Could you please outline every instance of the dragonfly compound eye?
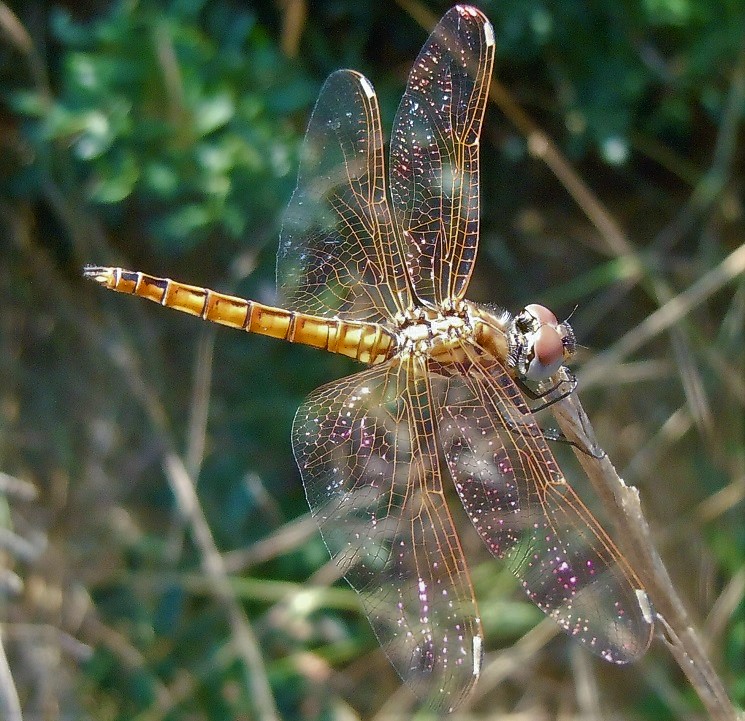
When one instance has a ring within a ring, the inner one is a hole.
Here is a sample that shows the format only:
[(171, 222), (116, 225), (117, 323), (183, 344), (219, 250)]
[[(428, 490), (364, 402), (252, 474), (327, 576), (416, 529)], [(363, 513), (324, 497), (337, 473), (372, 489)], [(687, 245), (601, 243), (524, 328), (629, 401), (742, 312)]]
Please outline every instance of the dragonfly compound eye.
[(550, 325), (542, 325), (528, 340), (528, 359), (526, 377), (530, 380), (543, 380), (556, 373), (564, 362), (564, 346), (562, 337), (556, 328)]
[(558, 326), (558, 321), (554, 313), (544, 306), (539, 304), (530, 304), (525, 307), (524, 312), (533, 318), (537, 323), (540, 326), (546, 325), (554, 327)]
[(524, 379), (536, 381), (545, 380), (557, 372), (563, 363), (567, 362), (574, 354), (576, 347), (575, 333), (568, 322), (559, 323), (554, 313), (541, 304), (530, 304), (514, 318), (508, 336), (509, 353), (508, 358), (510, 363)]

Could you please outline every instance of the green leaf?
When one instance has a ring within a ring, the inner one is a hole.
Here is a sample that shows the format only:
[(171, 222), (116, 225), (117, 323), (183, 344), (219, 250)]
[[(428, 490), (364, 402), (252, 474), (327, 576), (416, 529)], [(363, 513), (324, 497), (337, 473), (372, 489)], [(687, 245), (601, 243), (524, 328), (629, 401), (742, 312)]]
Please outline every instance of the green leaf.
[(109, 204), (121, 202), (132, 193), (140, 176), (139, 170), (134, 156), (130, 154), (124, 154), (115, 162), (104, 166), (107, 175), (99, 175), (92, 185), (90, 191), (91, 201)]
[(205, 100), (198, 105), (194, 110), (195, 120), (195, 125), (198, 135), (203, 136), (208, 134), (227, 124), (233, 118), (235, 111), (235, 104), (228, 93), (223, 93)]

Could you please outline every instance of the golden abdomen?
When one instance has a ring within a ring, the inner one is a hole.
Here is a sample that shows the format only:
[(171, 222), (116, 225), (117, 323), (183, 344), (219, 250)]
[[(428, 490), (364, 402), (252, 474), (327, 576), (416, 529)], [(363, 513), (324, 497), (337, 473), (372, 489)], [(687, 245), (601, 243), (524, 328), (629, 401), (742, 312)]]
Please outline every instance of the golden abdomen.
[(387, 359), (394, 353), (395, 337), (379, 324), (326, 318), (269, 306), (253, 301), (220, 293), (209, 289), (119, 268), (94, 266), (84, 268), (85, 276), (114, 291), (135, 295), (216, 323), (246, 331), (306, 345), (344, 355), (368, 364), (377, 364)]

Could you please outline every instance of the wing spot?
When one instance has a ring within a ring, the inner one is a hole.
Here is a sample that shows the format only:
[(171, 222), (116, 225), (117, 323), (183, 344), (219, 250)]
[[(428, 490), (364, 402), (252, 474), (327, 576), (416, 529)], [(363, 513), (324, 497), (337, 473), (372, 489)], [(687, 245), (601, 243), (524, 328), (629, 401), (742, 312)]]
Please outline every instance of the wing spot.
[(482, 658), (483, 651), (482, 647), (483, 641), (481, 635), (475, 634), (472, 640), (473, 662), (473, 677), (479, 677), (481, 672)]
[(366, 77), (360, 75), (359, 82), (361, 87), (364, 93), (368, 99), (375, 97), (375, 92), (372, 85)]
[(645, 621), (649, 624), (653, 624), (653, 618), (651, 605), (647, 594), (644, 589), (635, 589), (635, 593)]
[(487, 47), (491, 47), (491, 46), (495, 45), (495, 40), (493, 28), (491, 23), (487, 22), (484, 26), (484, 32), (485, 40)]

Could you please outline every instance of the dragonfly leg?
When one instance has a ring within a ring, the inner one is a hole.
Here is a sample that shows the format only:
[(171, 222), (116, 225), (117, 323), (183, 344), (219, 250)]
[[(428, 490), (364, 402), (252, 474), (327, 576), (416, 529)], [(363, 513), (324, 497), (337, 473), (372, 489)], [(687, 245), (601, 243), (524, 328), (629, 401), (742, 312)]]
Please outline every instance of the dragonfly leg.
[(606, 452), (601, 449), (596, 451), (587, 445), (570, 439), (562, 432), (558, 429), (549, 428), (551, 429), (543, 429), (543, 435), (547, 440), (569, 445), (591, 458), (597, 459), (601, 459), (607, 456)]
[[(515, 378), (516, 383), (529, 399), (536, 401), (544, 399), (548, 399), (537, 406), (531, 409), (533, 413), (540, 411), (567, 397), (576, 390), (577, 384), (576, 376), (565, 368), (566, 378), (562, 378), (545, 391), (536, 390), (530, 387), (525, 380), (519, 377)], [(568, 389), (560, 390), (563, 384), (569, 384)], [(558, 395), (551, 397), (550, 396), (558, 391)]]

